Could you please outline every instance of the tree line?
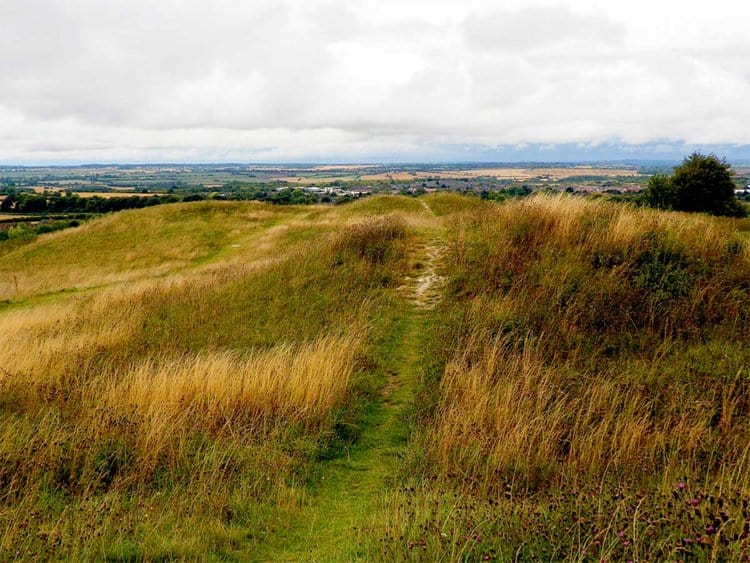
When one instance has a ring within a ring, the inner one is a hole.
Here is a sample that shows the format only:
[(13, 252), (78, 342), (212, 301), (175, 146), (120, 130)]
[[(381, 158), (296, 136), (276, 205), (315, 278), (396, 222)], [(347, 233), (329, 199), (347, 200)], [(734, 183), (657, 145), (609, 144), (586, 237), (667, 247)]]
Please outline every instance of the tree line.
[(5, 198), (0, 203), (0, 213), (105, 213), (127, 209), (140, 208), (167, 203), (179, 202), (184, 199), (176, 195), (133, 196), (106, 198), (98, 196), (82, 197), (72, 193), (62, 193), (56, 192), (49, 194), (10, 190), (6, 190)]
[(255, 187), (229, 184), (219, 193), (201, 192), (158, 194), (147, 196), (137, 195), (107, 198), (99, 196), (82, 197), (74, 193), (67, 192), (38, 193), (30, 191), (7, 189), (0, 191), (5, 197), (0, 203), (0, 213), (24, 213), (29, 214), (52, 213), (99, 214), (130, 209), (135, 209), (168, 203), (199, 201), (209, 199), (243, 201), (262, 201), (279, 205), (294, 205), (320, 203), (341, 203), (352, 200), (352, 196), (310, 193), (300, 189), (290, 188), (277, 189), (265, 187)]

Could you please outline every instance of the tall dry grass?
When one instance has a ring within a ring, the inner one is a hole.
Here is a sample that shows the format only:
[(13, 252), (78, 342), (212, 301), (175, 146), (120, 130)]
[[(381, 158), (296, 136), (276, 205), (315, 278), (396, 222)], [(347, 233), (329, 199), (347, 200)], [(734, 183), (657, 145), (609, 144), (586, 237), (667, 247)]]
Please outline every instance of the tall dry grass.
[[(608, 477), (638, 481), (656, 476), (665, 484), (687, 473), (705, 480), (727, 468), (734, 475), (744, 475), (747, 468), (746, 445), (750, 439), (750, 386), (747, 341), (750, 325), (750, 243), (728, 222), (707, 217), (634, 209), (614, 204), (559, 197), (540, 196), (463, 215), (455, 224), (448, 267), (454, 297), (440, 314), (458, 319), (448, 337), (457, 342), (456, 351), (448, 356), (436, 399), (434, 446), (427, 446), (442, 471), (468, 474), (488, 485), (518, 484), (523, 489), (598, 482)], [(750, 484), (744, 476), (732, 484), (745, 490)]]
[(321, 430), (331, 413), (348, 399), (358, 356), (361, 352), (361, 336), (355, 332), (347, 336), (322, 338), (301, 346), (284, 346), (248, 355), (226, 352), (207, 353), (193, 356), (155, 358), (135, 365), (124, 372), (104, 366), (101, 373), (66, 389), (66, 397), (31, 414), (29, 402), (24, 402), (26, 418), (8, 417), (4, 420), (4, 439), (0, 441), (0, 448), (4, 461), (0, 476), (7, 494), (21, 494), (52, 479), (56, 486), (75, 492), (148, 483), (159, 469), (185, 470), (202, 458), (192, 449), (191, 442), (202, 436), (216, 447), (224, 443), (228, 450), (243, 444), (248, 447), (270, 439), (281, 439), (290, 430), (314, 433)]
[(274, 420), (292, 424), (300, 423), (309, 428), (319, 426), (336, 406), (341, 404), (349, 389), (355, 366), (355, 360), (362, 347), (362, 338), (356, 329), (346, 336), (324, 337), (300, 346), (282, 345), (263, 352), (256, 352), (246, 355), (236, 352), (215, 352), (171, 358), (153, 358), (115, 379), (109, 377), (97, 395), (97, 403), (113, 411), (132, 412), (148, 420), (189, 420), (192, 427), (214, 431), (226, 427), (227, 432), (233, 432), (245, 421), (252, 421), (253, 426), (268, 428)]
[(562, 197), (540, 196), (468, 210), (453, 218), (444, 272), (449, 292), (433, 316), (434, 342), (429, 352), (443, 361), (426, 375), (418, 416), (420, 430), (412, 441), (410, 472), (421, 475), (415, 486), (387, 499), (378, 522), (383, 531), (375, 551), (385, 558), (409, 560), (523, 559), (564, 560), (611, 560), (738, 559), (750, 554), (750, 529), (746, 523), (750, 485), (750, 243), (736, 221), (637, 209), (617, 204)]
[[(750, 491), (749, 425), (750, 387), (746, 369), (747, 353), (732, 358), (736, 374), (707, 374), (703, 377), (721, 377), (716, 381), (693, 382), (678, 373), (653, 375), (655, 370), (689, 369), (689, 358), (679, 358), (684, 349), (666, 358), (630, 362), (593, 373), (582, 372), (571, 365), (549, 365), (538, 347), (552, 345), (544, 339), (526, 341), (521, 352), (505, 338), (484, 345), (481, 353), (467, 351), (452, 358), (441, 380), (435, 422), (424, 438), (442, 476), (457, 475), (470, 478), (473, 489), (501, 491), (509, 488), (520, 495), (556, 488), (579, 488), (607, 482), (639, 484), (666, 490), (688, 475), (702, 484), (719, 478), (733, 490)], [(695, 349), (693, 353), (711, 357), (717, 350)]]
[(697, 338), (722, 330), (732, 339), (750, 328), (747, 288), (750, 283), (750, 254), (746, 238), (734, 228), (733, 223), (708, 217), (634, 209), (616, 204), (543, 196), (501, 206), (488, 206), (482, 211), (465, 215), (455, 226), (450, 255), (451, 285), (455, 294), (471, 298), (478, 296), (501, 296), (513, 304), (509, 312), (501, 313), (492, 321), (500, 331), (514, 324), (552, 339), (556, 344), (544, 349), (557, 357), (582, 351), (581, 357), (614, 356), (620, 352), (657, 346), (666, 338)]
[[(140, 229), (110, 244), (108, 234), (127, 231), (139, 213), (112, 216), (62, 237), (38, 239), (5, 264), (31, 283), (0, 311), (0, 558), (200, 558), (259, 541), (285, 511), (298, 509), (318, 458), (336, 456), (356, 434), (365, 399), (376, 385), (370, 342), (390, 304), (382, 289), (397, 280), (409, 239), (407, 224), (393, 215), (374, 222), (329, 210), (289, 210), (269, 217), (258, 205), (201, 205), (144, 210)], [(28, 298), (58, 286), (64, 272), (72, 272), (78, 262), (83, 265), (76, 290)], [(170, 263), (168, 275), (157, 264), (170, 244), (191, 263)], [(57, 254), (61, 273), (47, 276), (38, 261), (52, 260)], [(128, 244), (153, 238), (131, 264)], [(87, 244), (93, 255), (76, 256)]]

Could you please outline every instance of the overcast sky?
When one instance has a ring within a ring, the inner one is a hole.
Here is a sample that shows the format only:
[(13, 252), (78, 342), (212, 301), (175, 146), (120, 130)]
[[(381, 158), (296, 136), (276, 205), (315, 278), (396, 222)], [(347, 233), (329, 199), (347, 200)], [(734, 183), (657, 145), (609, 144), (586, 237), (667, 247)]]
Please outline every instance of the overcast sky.
[(116, 162), (403, 161), (547, 159), (565, 155), (571, 158), (656, 158), (693, 147), (706, 147), (734, 155), (750, 155), (750, 2), (737, 0), (565, 0), (552, 2), (533, 0), (345, 0), (235, 0), (0, 0), (0, 163)]

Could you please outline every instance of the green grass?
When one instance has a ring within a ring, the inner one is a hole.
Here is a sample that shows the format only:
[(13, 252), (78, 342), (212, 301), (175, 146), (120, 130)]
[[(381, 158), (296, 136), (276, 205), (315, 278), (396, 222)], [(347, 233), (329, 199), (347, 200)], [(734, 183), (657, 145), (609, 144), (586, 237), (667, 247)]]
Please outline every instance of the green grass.
[[(381, 498), (389, 494), (399, 476), (400, 460), (406, 456), (420, 382), (424, 376), (424, 356), (427, 345), (425, 339), (429, 334), (429, 314), (418, 308), (419, 304), (400, 293), (386, 306), (381, 308), (373, 333), (380, 335), (372, 347), (373, 368), (379, 393), (372, 394), (356, 442), (333, 459), (324, 461), (319, 469), (317, 486), (303, 509), (284, 529), (253, 557), (266, 560), (350, 561), (369, 557), (364, 535)], [(438, 222), (416, 231), (418, 240), (439, 238), (442, 230)], [(412, 264), (425, 259), (424, 250), (416, 250), (411, 259)]]
[(397, 474), (395, 470), (406, 451), (409, 425), (407, 415), (411, 412), (420, 374), (420, 353), (424, 331), (424, 320), (417, 311), (402, 312), (390, 328), (390, 339), (380, 368), (387, 387), (385, 395), (374, 402), (363, 422), (364, 429), (356, 445), (345, 450), (340, 457), (323, 463), (319, 469), (319, 482), (305, 506), (288, 527), (255, 556), (262, 559), (275, 560), (346, 561), (364, 557), (366, 552), (362, 545), (362, 533), (369, 523), (370, 516), (376, 508), (378, 499), (387, 494)]
[(0, 267), (0, 299), (21, 299), (41, 293), (83, 288), (170, 274), (182, 268), (200, 264), (231, 251), (248, 237), (292, 214), (299, 213), (298, 209), (276, 208), (259, 204), (240, 204), (225, 202), (201, 202), (192, 204), (176, 204), (135, 211), (126, 211), (89, 222), (75, 230), (68, 230), (41, 236), (32, 243), (20, 246), (4, 254)]
[(748, 335), (750, 327), (750, 252), (745, 221), (636, 210), (614, 203), (543, 197), (495, 204), (449, 194), (417, 198), (377, 196), (345, 205), (279, 208), (255, 203), (201, 202), (122, 212), (15, 246), (0, 244), (0, 330), (5, 338), (0, 353), (0, 558), (152, 560), (437, 560), (742, 559), (750, 550), (745, 511), (750, 498), (750, 393)]
[(426, 212), (418, 200), (412, 197), (404, 196), (377, 195), (358, 200), (347, 205), (342, 208), (342, 212), (346, 215), (355, 216), (360, 216), (364, 215), (368, 216), (388, 214), (396, 212), (405, 213), (421, 213)]

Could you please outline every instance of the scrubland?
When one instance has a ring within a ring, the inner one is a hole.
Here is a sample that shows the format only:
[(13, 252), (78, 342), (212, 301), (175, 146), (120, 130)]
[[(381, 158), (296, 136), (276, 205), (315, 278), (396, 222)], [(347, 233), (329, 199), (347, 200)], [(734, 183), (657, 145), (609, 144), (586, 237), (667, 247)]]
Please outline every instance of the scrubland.
[[(750, 246), (747, 221), (636, 209), (621, 204), (545, 195), (497, 204), (442, 193), (424, 198), (377, 197), (338, 207), (275, 207), (253, 203), (199, 202), (123, 212), (0, 251), (0, 559), (191, 559), (582, 560), (743, 559), (750, 555)], [(424, 280), (434, 280), (440, 296), (419, 302)], [(318, 538), (321, 526), (342, 532), (339, 537)]]

